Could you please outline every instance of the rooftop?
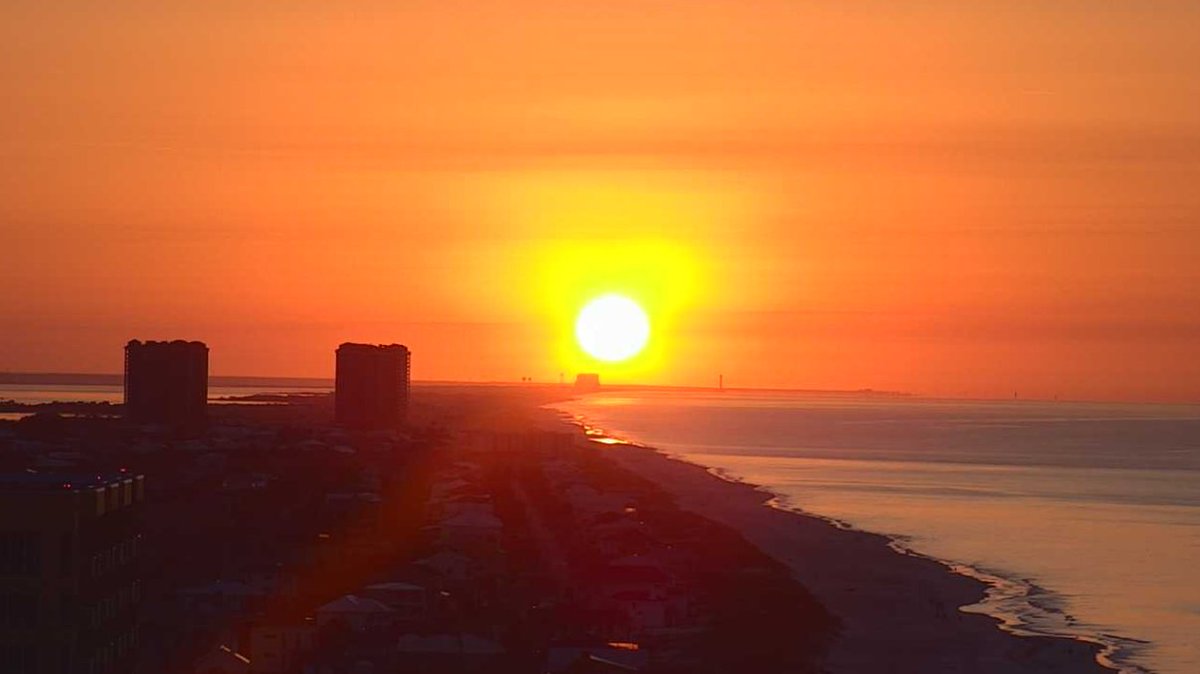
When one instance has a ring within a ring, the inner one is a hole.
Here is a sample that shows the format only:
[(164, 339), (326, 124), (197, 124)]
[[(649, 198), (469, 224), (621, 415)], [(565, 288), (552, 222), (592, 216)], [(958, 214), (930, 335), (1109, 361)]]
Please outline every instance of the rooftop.
[(338, 350), (363, 351), (385, 351), (398, 350), (407, 352), (409, 348), (400, 344), (368, 344), (360, 343), (346, 342), (339, 345)]
[(317, 609), (317, 613), (357, 613), (361, 614), (380, 613), (392, 613), (393, 609), (374, 599), (359, 597), (355, 595), (345, 595), (324, 605)]
[(142, 341), (134, 339), (127, 343), (127, 348), (150, 347), (158, 347), (167, 346), (179, 348), (183, 347), (190, 348), (202, 348), (207, 349), (207, 345), (203, 342), (199, 341), (178, 340), (164, 340), (160, 341), (152, 340)]
[(29, 470), (11, 473), (0, 473), (0, 492), (35, 492), (68, 490), (79, 491), (109, 486), (130, 479), (143, 477), (123, 470), (105, 473), (55, 472), (48, 472)]

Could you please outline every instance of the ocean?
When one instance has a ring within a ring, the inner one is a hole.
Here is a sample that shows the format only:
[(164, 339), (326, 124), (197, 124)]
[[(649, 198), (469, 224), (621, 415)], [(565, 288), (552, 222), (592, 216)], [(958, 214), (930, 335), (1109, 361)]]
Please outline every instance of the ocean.
[(777, 506), (814, 514), (863, 530), (890, 535), (898, 546), (945, 561), (954, 569), (990, 582), (992, 589), (984, 603), (964, 609), (994, 614), (1017, 633), (1062, 635), (1099, 642), (1108, 648), (1107, 659), (1124, 671), (1192, 674), (1200, 668), (1200, 406), (1006, 401), (925, 400), (912, 398), (819, 396), (765, 393), (604, 392), (554, 406), (611, 436), (656, 448), (671, 456), (708, 467), (721, 476), (758, 485), (775, 495)]

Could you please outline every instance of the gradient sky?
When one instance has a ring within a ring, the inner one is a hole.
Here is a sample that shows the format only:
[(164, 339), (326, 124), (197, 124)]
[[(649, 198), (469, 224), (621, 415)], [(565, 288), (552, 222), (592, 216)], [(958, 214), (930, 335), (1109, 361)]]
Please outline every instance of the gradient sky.
[(778, 0), (414, 2), (8, 2), (0, 19), (0, 370), (117, 372), (127, 338), (195, 338), (210, 343), (214, 374), (329, 376), (338, 341), (400, 341), (414, 349), (414, 376), (421, 379), (550, 380), (592, 367), (567, 340), (572, 317), (588, 294), (616, 288), (646, 304), (657, 329), (648, 356), (607, 378), (652, 383), (759, 386), (889, 389), (943, 395), (1198, 400), (1200, 387), (1200, 3), (1190, 2), (803, 2)]

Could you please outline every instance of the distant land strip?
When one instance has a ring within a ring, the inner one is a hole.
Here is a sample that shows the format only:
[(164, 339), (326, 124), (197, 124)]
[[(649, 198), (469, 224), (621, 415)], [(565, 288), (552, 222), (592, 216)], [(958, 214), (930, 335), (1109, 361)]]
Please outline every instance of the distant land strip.
[[(78, 385), (101, 386), (122, 386), (124, 381), (124, 374), (52, 373), (36, 373), (0, 372), (0, 385), (56, 385), (63, 386)], [(325, 378), (229, 376), (209, 376), (209, 386), (222, 387), (256, 387), (317, 388), (333, 388), (333, 379)]]

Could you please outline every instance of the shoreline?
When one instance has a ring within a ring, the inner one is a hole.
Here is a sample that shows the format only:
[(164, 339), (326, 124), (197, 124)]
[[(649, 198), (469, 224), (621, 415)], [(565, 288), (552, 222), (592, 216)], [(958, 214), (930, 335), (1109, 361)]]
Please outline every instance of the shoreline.
[[(1147, 673), (1142, 667), (1123, 667), (1112, 660), (1125, 641), (1115, 636), (1111, 643), (1081, 635), (1040, 632), (1020, 619), (1017, 613), (999, 610), (998, 603), (1017, 599), (1016, 593), (1002, 591), (1005, 582), (1024, 588), (1027, 594), (1049, 591), (1015, 578), (928, 556), (905, 547), (901, 538), (857, 529), (853, 525), (787, 504), (788, 498), (714, 468), (695, 463), (650, 446), (624, 441), (563, 412), (550, 408), (560, 421), (578, 430), (612, 461), (655, 482), (685, 509), (731, 527), (766, 554), (786, 565), (797, 579), (843, 623), (842, 631), (831, 648), (826, 662), (831, 672), (873, 672), (882, 671), (1059, 672), (1109, 674), (1114, 672)], [(1046, 610), (1027, 600), (1034, 609)]]
[[(1099, 637), (1079, 631), (1075, 633), (1069, 617), (1063, 610), (1037, 602), (1036, 597), (1055, 599), (1058, 595), (1052, 590), (1026, 579), (964, 563), (939, 558), (908, 547), (905, 536), (861, 529), (850, 523), (787, 503), (790, 497), (772, 492), (766, 487), (743, 480), (722, 470), (697, 464), (654, 447), (628, 441), (627, 444), (644, 448), (670, 460), (707, 469), (712, 476), (724, 482), (750, 487), (766, 496), (763, 506), (792, 514), (823, 521), (840, 530), (884, 537), (895, 554), (925, 559), (941, 565), (950, 573), (977, 581), (983, 586), (984, 595), (977, 603), (957, 607), (959, 611), (986, 616), (995, 620), (996, 628), (1019, 638), (1050, 638), (1090, 644), (1097, 647), (1096, 662), (1108, 670), (1124, 674), (1154, 674), (1153, 670), (1134, 664), (1122, 665), (1113, 659), (1120, 653), (1131, 653), (1150, 642), (1104, 633)], [(1055, 616), (1064, 623), (1060, 631), (1037, 627), (1022, 617), (1031, 611), (1049, 619)], [(1005, 610), (1002, 605), (1009, 602), (1023, 603), (1028, 609)]]

